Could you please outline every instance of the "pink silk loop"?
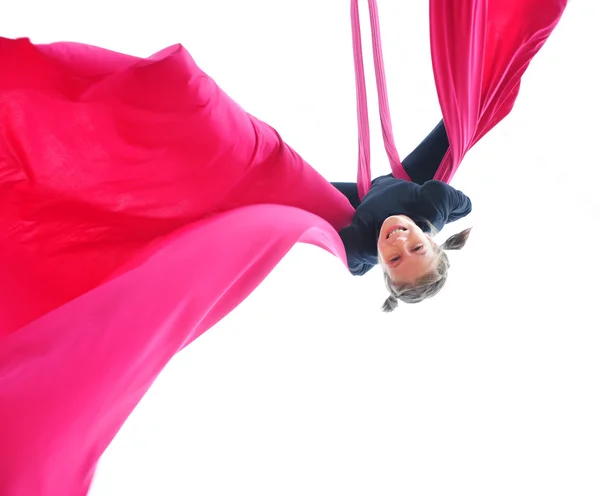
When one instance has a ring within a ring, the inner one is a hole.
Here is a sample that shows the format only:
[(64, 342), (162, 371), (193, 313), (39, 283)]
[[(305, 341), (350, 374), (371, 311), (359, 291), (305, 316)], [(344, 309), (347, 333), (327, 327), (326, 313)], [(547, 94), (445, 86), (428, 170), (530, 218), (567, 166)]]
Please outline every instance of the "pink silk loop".
[[(296, 153), (271, 126), (244, 111), (200, 68), (183, 46), (175, 45), (144, 59), (78, 43), (33, 44), (29, 39), (0, 39), (0, 496), (85, 496), (100, 457), (171, 357), (227, 315), (254, 290), (297, 242), (320, 246), (346, 265), (346, 251), (338, 232), (351, 223), (355, 212), (347, 198)], [(567, 0), (431, 0), (431, 44), (436, 85), (451, 145), (438, 174), (442, 181), (449, 181), (468, 149), (512, 109), (522, 74), (559, 21)], [(360, 136), (359, 183), (364, 196), (370, 183), (368, 123), (356, 1), (352, 4)], [(381, 119), (387, 151), (396, 177), (404, 177), (392, 138), (375, 2), (370, 2)], [(233, 227), (240, 242), (230, 242)]]
[[(357, 100), (358, 128), (358, 146), (359, 152), (357, 182), (359, 196), (361, 200), (370, 189), (371, 179), (370, 156), (370, 135), (368, 113), (368, 108), (362, 48), (358, 0), (351, 0), (351, 17)], [(379, 107), (379, 111), (385, 149), (388, 156), (394, 177), (411, 181), (402, 165), (395, 145), (389, 106), (383, 57), (377, 4), (376, 0), (368, 0), (371, 28), (375, 70)]]

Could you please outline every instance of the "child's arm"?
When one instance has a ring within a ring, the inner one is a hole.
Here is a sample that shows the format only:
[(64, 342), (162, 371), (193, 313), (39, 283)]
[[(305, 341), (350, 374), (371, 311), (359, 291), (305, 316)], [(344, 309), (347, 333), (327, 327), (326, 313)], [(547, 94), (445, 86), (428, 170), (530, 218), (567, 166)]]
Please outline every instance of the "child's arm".
[(339, 234), (344, 244), (346, 251), (348, 267), (352, 275), (359, 276), (363, 275), (374, 267), (377, 263), (377, 257), (369, 255), (363, 245), (364, 240), (357, 226), (354, 223), (349, 226), (341, 230)]
[(347, 197), (351, 204), (355, 209), (360, 205), (360, 201), (359, 197), (356, 183), (346, 182), (332, 182), (331, 184), (343, 194)]
[(472, 210), (472, 205), (469, 197), (460, 191), (453, 188), (453, 194), (451, 198), (452, 204), (452, 208), (447, 222), (452, 222), (460, 219), (470, 214)]
[(449, 142), (443, 119), (436, 126), (424, 140), (402, 161), (403, 167), (413, 182), (423, 185), (427, 181), (432, 180), (449, 148)]
[(460, 191), (442, 182), (433, 180), (426, 182), (423, 186), (423, 190), (435, 207), (443, 215), (443, 223), (453, 222), (467, 216), (472, 211), (472, 205), (469, 197)]

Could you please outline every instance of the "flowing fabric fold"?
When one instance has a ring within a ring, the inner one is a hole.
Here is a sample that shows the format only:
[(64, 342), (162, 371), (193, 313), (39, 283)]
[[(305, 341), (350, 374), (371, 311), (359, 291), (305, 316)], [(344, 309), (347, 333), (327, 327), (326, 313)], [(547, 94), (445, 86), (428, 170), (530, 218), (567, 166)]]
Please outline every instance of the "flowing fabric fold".
[(532, 59), (544, 44), (558, 23), (567, 4), (567, 0), (430, 0), (430, 30), (431, 50), (435, 81), (444, 120), (451, 148), (438, 169), (435, 179), (449, 183), (469, 149), (511, 112), (518, 95), (521, 79)]
[[(2, 495), (45, 495), (66, 494), (74, 496), (86, 494), (98, 459), (126, 419), (172, 356), (212, 326), (242, 301), (265, 277), (296, 242), (313, 243), (345, 261), (344, 248), (334, 228), (321, 218), (297, 208), (274, 205), (256, 205), (222, 213), (183, 229), (149, 247), (139, 258), (143, 261), (119, 276), (4, 338), (0, 347), (0, 491)], [(238, 256), (240, 246), (222, 242), (232, 226), (244, 241), (244, 257)], [(220, 263), (217, 270), (209, 270), (214, 261)]]
[(0, 336), (13, 331), (110, 279), (123, 265), (150, 242), (209, 215), (244, 206), (265, 203), (293, 206), (315, 214), (339, 229), (350, 223), (354, 211), (347, 199), (291, 149), (271, 127), (245, 112), (196, 66), (188, 52), (180, 46), (170, 47), (147, 59), (140, 59), (89, 46), (67, 43), (35, 47), (27, 40), (0, 40), (0, 65), (16, 69), (0, 72), (0, 312)]
[[(432, 60), (437, 93), (450, 144), (449, 151), (433, 179), (449, 183), (469, 149), (511, 112), (518, 95), (521, 79), (532, 59), (544, 44), (558, 23), (569, 0), (430, 0), (430, 36)], [(351, 13), (356, 83), (358, 124), (358, 190), (361, 198), (369, 191), (371, 174), (370, 161), (370, 134), (358, 7), (358, 0), (351, 0)], [(400, 161), (394, 142), (386, 88), (376, 0), (368, 0), (379, 103), (379, 111), (385, 147), (394, 177), (410, 180)]]
[(347, 199), (294, 152), (271, 127), (245, 112), (199, 69), (182, 46), (170, 47), (145, 60), (85, 45), (64, 43), (36, 46), (25, 40), (0, 39), (0, 66), (12, 68), (0, 72), (0, 493), (4, 496), (85, 495), (99, 457), (150, 385), (175, 353), (228, 314), (259, 284), (296, 242), (313, 243), (330, 251), (345, 263), (345, 252), (337, 231), (351, 222), (354, 211)]

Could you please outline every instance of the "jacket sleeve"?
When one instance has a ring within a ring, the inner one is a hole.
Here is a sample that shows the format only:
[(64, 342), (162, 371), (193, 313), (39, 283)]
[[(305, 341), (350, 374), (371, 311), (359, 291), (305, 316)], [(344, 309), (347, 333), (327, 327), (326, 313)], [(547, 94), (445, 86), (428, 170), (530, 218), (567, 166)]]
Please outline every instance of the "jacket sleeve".
[(460, 191), (442, 182), (433, 180), (427, 182), (423, 187), (425, 192), (430, 198), (432, 202), (445, 219), (444, 223), (453, 222), (467, 216), (472, 211), (472, 205), (469, 197)]
[(460, 191), (452, 188), (452, 208), (449, 216), (448, 221), (451, 222), (458, 220), (470, 214), (472, 210), (472, 206), (470, 198)]
[[(358, 194), (357, 183), (353, 182), (332, 182), (331, 184), (339, 191), (347, 197), (352, 206), (356, 209), (361, 205), (361, 201)], [(393, 177), (393, 174), (388, 174), (384, 176), (380, 176), (372, 181), (371, 184), (372, 185), (379, 179), (383, 177)]]
[(355, 209), (361, 204), (358, 192), (356, 183), (346, 182), (332, 182), (331, 184), (343, 194), (345, 195), (351, 204)]
[(339, 233), (345, 247), (348, 263), (348, 268), (352, 275), (358, 276), (362, 276), (374, 267), (377, 263), (376, 257), (366, 254), (366, 251), (362, 245), (363, 240), (359, 228), (354, 223), (349, 226), (342, 229)]

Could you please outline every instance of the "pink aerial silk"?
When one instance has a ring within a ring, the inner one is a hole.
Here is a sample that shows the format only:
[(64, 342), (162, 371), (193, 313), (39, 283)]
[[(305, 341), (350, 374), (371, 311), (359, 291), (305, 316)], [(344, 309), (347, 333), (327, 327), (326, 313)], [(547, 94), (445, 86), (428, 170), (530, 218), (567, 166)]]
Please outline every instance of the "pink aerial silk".
[[(450, 144), (450, 148), (433, 179), (449, 183), (468, 150), (511, 111), (518, 94), (521, 78), (531, 61), (557, 25), (567, 4), (567, 0), (430, 0), (430, 29), (431, 51), (436, 87)], [(358, 182), (359, 197), (363, 198), (370, 188), (370, 136), (358, 9), (358, 0), (351, 0), (351, 9), (356, 77), (359, 139)], [(409, 178), (400, 161), (394, 141), (386, 87), (376, 1), (368, 0), (381, 124), (385, 146), (394, 176), (405, 180)]]
[[(349, 223), (354, 212), (348, 201), (282, 140), (275, 130), (242, 110), (200, 69), (180, 45), (143, 59), (71, 42), (35, 46), (25, 39), (11, 40), (0, 38), (0, 345), (0, 495), (5, 496), (82, 496), (88, 491), (98, 459), (163, 368), (174, 355), (230, 312), (259, 284), (297, 241), (321, 246), (345, 262), (345, 252), (337, 231)], [(431, 0), (432, 49), (436, 81), (452, 146), (440, 176), (449, 179), (469, 147), (511, 110), (522, 73), (558, 21), (566, 2), (542, 0), (486, 1)], [(388, 151), (395, 158), (387, 103), (380, 106)], [(357, 179), (364, 185), (370, 182), (368, 154)], [(383, 66), (379, 60), (379, 96), (385, 99)], [(399, 159), (393, 173), (402, 174)]]
[[(358, 163), (357, 186), (360, 199), (364, 198), (371, 185), (370, 154), (370, 136), (364, 67), (362, 52), (362, 48), (358, 0), (351, 0), (352, 37), (353, 41), (356, 83), (357, 105), (359, 139), (358, 144), (359, 158)], [(409, 181), (411, 180), (401, 163), (394, 139), (388, 99), (377, 5), (376, 0), (368, 0), (376, 77), (376, 83), (378, 95), (379, 110), (385, 149), (388, 156), (394, 177)]]

